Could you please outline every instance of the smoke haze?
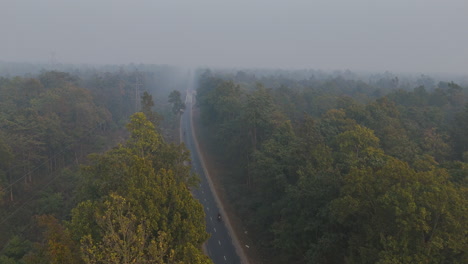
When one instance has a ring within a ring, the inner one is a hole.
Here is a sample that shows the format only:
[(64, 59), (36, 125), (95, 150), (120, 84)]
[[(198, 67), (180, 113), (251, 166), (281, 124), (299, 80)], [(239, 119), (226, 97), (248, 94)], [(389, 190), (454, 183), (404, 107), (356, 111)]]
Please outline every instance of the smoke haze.
[(0, 6), (0, 61), (48, 62), (52, 60), (65, 63), (92, 63), (103, 64), (142, 63), (236, 67), (343, 69), (375, 71), (415, 72), (466, 73), (468, 66), (468, 0), (402, 0), (386, 1), (364, 0), (346, 1), (342, 0), (328, 1), (322, 0), (312, 1), (292, 0), (288, 1), (256, 0), (224, 1), (220, 0), (174, 1), (148, 0), (125, 1), (119, 0), (75, 0), (13, 1), (3, 0)]

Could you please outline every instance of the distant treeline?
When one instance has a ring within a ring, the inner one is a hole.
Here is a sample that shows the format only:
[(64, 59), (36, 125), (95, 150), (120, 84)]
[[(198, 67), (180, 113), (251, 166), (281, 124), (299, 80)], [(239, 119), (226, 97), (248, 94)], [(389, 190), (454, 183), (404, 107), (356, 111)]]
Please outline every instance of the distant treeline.
[(243, 72), (224, 74), (217, 74), (207, 71), (200, 74), (197, 93), (197, 101), (203, 123), (217, 154), (223, 158), (225, 168), (222, 179), (231, 201), (266, 258), (266, 262), (289, 263), (468, 263), (468, 114), (468, 89), (452, 81), (436, 83), (426, 76), (420, 81), (426, 81), (415, 87), (403, 87), (396, 76), (371, 82), (338, 76), (323, 78), (293, 78), (284, 72), (280, 75), (260, 75)]

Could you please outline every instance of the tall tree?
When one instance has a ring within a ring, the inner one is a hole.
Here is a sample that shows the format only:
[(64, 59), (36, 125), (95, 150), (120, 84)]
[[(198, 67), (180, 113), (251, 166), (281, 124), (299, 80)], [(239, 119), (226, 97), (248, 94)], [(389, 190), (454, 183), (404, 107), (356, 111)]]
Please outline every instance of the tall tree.
[(147, 119), (153, 123), (156, 128), (158, 128), (162, 119), (162, 118), (157, 112), (153, 111), (154, 103), (152, 96), (146, 90), (141, 98), (141, 104), (142, 108), (141, 111), (146, 115)]
[(268, 92), (261, 84), (258, 84), (255, 91), (247, 96), (243, 112), (243, 122), (247, 128), (248, 134), (251, 140), (251, 145), (253, 150), (257, 150), (260, 144), (270, 133), (273, 129), (275, 122), (279, 123), (275, 115), (279, 114), (275, 108), (272, 96)]
[(187, 179), (192, 177), (187, 169), (176, 169), (181, 166), (186, 166), (180, 156), (185, 157), (181, 151), (167, 151), (170, 146), (163, 141), (151, 122), (147, 120), (143, 113), (136, 113), (131, 117), (131, 121), (127, 126), (131, 134), (126, 144), (118, 147), (101, 156), (96, 156), (92, 165), (86, 168), (86, 179), (83, 196), (90, 200), (81, 202), (73, 211), (71, 226), (73, 233), (81, 242), (82, 250), (88, 263), (146, 263), (173, 262), (209, 263), (209, 259), (201, 252), (201, 245), (208, 237), (204, 225), (204, 215), (202, 205), (192, 197), (188, 188), (190, 183)]
[(24, 257), (24, 261), (31, 264), (36, 263), (43, 263), (58, 264), (63, 263), (80, 264), (82, 263), (78, 243), (72, 240), (69, 230), (62, 225), (58, 219), (50, 215), (43, 215), (35, 217), (40, 228), (44, 229), (44, 240), (35, 244), (35, 249)]
[(112, 193), (102, 206), (96, 213), (95, 220), (102, 233), (102, 239), (96, 242), (91, 235), (84, 236), (81, 241), (85, 263), (120, 263), (124, 264), (137, 263), (166, 263), (175, 261), (166, 239), (165, 233), (161, 232), (154, 239), (145, 223), (150, 219), (138, 219), (131, 204), (124, 198)]
[(180, 114), (181, 111), (185, 109), (185, 104), (182, 100), (180, 91), (176, 90), (174, 90), (169, 94), (169, 98), (168, 101), (173, 105), (172, 110), (174, 114)]
[(415, 172), (406, 163), (390, 158), (383, 167), (372, 168), (368, 167), (358, 169), (354, 168), (344, 179), (344, 184), (341, 190), (340, 198), (333, 201), (331, 206), (334, 217), (346, 229), (347, 248), (343, 250), (343, 260), (353, 263), (425, 263), (433, 262), (442, 263), (462, 263), (467, 260), (466, 249), (468, 245), (467, 237), (468, 231), (457, 228), (459, 226), (466, 226), (468, 220), (467, 205), (468, 201), (464, 192), (448, 181), (448, 175), (445, 170), (433, 168), (423, 172)]

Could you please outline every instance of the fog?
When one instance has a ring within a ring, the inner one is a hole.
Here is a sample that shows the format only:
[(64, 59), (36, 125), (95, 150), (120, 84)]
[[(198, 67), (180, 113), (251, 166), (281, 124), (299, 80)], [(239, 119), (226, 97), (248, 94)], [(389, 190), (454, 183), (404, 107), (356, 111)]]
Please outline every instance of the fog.
[(280, 68), (308, 68), (329, 70), (342, 69), (373, 71), (444, 73), (466, 73), (468, 66), (468, 0), (400, 0), (386, 1), (364, 0), (324, 0), (310, 1), (240, 0), (233, 1), (213, 0), (177, 0), (173, 1), (147, 0), (124, 1), (120, 0), (88, 0), (74, 1), (68, 0), (14, 1), (2, 0), (0, 4), (0, 61), (11, 62), (113, 64), (136, 63), (167, 64), (190, 66), (255, 67)]

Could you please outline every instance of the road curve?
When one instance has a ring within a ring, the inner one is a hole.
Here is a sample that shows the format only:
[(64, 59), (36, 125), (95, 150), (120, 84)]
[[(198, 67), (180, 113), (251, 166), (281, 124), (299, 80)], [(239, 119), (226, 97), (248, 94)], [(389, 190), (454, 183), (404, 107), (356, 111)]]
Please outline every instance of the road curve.
[[(241, 251), (240, 246), (237, 241), (237, 251), (234, 245), (237, 239), (231, 235), (232, 229), (226, 227), (225, 222), (230, 222), (225, 216), (224, 211), (218, 199), (214, 193), (212, 183), (207, 177), (205, 167), (203, 163), (203, 159), (199, 153), (197, 144), (193, 130), (192, 117), (192, 108), (193, 90), (188, 89), (186, 99), (186, 110), (181, 117), (181, 138), (191, 153), (192, 166), (192, 170), (199, 175), (201, 180), (199, 188), (192, 191), (193, 195), (202, 203), (206, 216), (207, 231), (211, 236), (205, 244), (205, 251), (215, 264), (232, 264), (243, 263), (247, 264), (247, 261), (241, 252), (243, 262), (239, 256), (238, 251)], [(219, 212), (223, 216), (221, 221), (216, 220)]]

